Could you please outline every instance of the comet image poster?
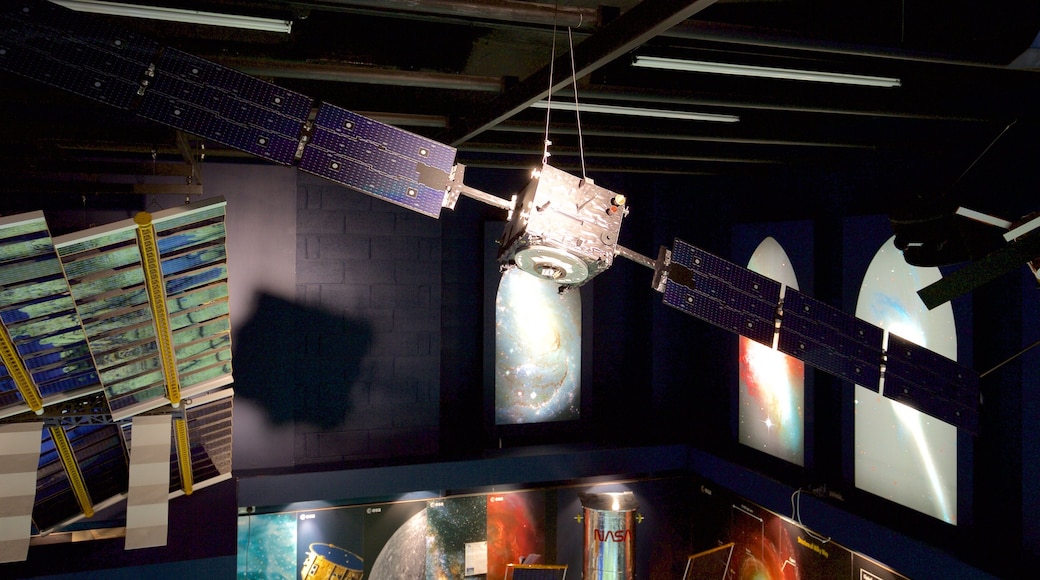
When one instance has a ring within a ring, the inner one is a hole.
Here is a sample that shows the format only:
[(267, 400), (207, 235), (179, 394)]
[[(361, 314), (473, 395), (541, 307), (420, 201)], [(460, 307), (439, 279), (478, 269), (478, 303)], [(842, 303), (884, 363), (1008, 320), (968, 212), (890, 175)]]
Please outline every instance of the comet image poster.
[(580, 415), (582, 297), (579, 291), (559, 293), (557, 284), (514, 268), (502, 273), (495, 303), (495, 424), (500, 425), (578, 420)]
[[(745, 337), (739, 337), (739, 391), (738, 436), (741, 443), (800, 466), (804, 466), (804, 415), (805, 411), (804, 364), (799, 360)], [(757, 247), (748, 263), (748, 268), (797, 290), (798, 282), (789, 258), (782, 246), (773, 237), (767, 237)]]
[[(952, 524), (957, 524), (957, 430), (953, 426), (857, 385), (855, 391), (855, 484), (859, 488)], [(957, 357), (957, 340), (952, 305), (948, 302), (932, 310), (927, 310), (916, 291), (942, 278), (938, 268), (921, 268), (908, 265), (890, 238), (878, 251), (866, 271), (857, 302), (856, 316), (955, 361)]]

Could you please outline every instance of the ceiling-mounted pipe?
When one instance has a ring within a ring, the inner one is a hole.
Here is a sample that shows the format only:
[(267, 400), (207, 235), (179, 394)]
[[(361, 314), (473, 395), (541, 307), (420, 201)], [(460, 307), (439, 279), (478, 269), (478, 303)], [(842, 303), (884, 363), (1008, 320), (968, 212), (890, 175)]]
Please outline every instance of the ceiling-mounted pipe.
[(441, 16), (549, 26), (569, 27), (575, 29), (588, 29), (598, 27), (601, 21), (599, 10), (594, 8), (559, 6), (552, 3), (540, 3), (515, 0), (483, 0), (477, 1), (447, 0), (322, 0), (318, 2), (304, 2), (298, 3), (314, 9), (372, 8), (383, 11), (392, 10)]
[(283, 61), (254, 58), (228, 57), (207, 57), (215, 62), (253, 76), (354, 83), (386, 85), (498, 93), (502, 91), (504, 84), (501, 78), (495, 77), (414, 71), (404, 71), (360, 66)]
[(793, 51), (911, 62), (959, 66), (994, 68), (1004, 68), (1004, 66), (982, 61), (951, 58), (950, 56), (911, 50), (897, 47), (856, 45), (815, 39), (808, 43), (806, 38), (791, 37), (764, 31), (759, 28), (709, 21), (687, 20), (665, 32), (660, 36), (688, 40), (695, 40)]

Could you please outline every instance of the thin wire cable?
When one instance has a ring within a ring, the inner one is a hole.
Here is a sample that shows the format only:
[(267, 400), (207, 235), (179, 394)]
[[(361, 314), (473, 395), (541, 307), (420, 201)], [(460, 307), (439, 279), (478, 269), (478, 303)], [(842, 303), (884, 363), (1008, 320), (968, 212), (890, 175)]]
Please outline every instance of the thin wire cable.
[(812, 531), (801, 521), (800, 508), (800, 500), (801, 494), (804, 490), (800, 488), (793, 492), (791, 497), (792, 513), (792, 519), (798, 523), (810, 537), (823, 544), (830, 542), (831, 538), (829, 537), (824, 537)]
[[(583, 141), (580, 118), (580, 110), (578, 98), (578, 93), (575, 62), (574, 61), (574, 50), (572, 34), (572, 29), (568, 27), (568, 33), (569, 49), (572, 77), (571, 81), (573, 88), (575, 112), (577, 131), (579, 142), (579, 152), (583, 181), (587, 181), (587, 177)], [(579, 26), (582, 24), (579, 19)]]
[(549, 147), (551, 144), (549, 137), (552, 96), (553, 91), (554, 69), (556, 50), (556, 38), (557, 34), (556, 15), (559, 8), (559, 4), (557, 0), (556, 7), (556, 12), (554, 12), (552, 42), (551, 48), (550, 67), (546, 106), (545, 128), (543, 140), (543, 152), (542, 165), (546, 164), (550, 156)]

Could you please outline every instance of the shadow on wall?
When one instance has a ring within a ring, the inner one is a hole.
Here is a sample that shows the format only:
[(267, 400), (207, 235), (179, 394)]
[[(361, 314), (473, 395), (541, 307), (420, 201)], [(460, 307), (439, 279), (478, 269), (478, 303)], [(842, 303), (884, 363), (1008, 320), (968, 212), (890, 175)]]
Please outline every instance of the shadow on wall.
[(259, 297), (254, 315), (234, 335), (235, 395), (255, 401), (266, 410), (272, 423), (303, 422), (327, 429), (342, 424), (353, 407), (350, 389), (357, 381), (363, 359), (371, 347), (373, 333), (367, 321), (336, 316), (321, 310), (305, 307), (264, 293)]

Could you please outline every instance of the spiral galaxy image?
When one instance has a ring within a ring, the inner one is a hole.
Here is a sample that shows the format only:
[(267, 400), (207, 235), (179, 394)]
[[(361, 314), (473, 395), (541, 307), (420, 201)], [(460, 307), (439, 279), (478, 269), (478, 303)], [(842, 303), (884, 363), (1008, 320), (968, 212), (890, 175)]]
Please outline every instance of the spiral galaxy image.
[(578, 419), (580, 408), (581, 328), (581, 297), (579, 291), (572, 290), (560, 295), (557, 284), (514, 268), (503, 273), (496, 301), (495, 416), (497, 425), (574, 420)]

